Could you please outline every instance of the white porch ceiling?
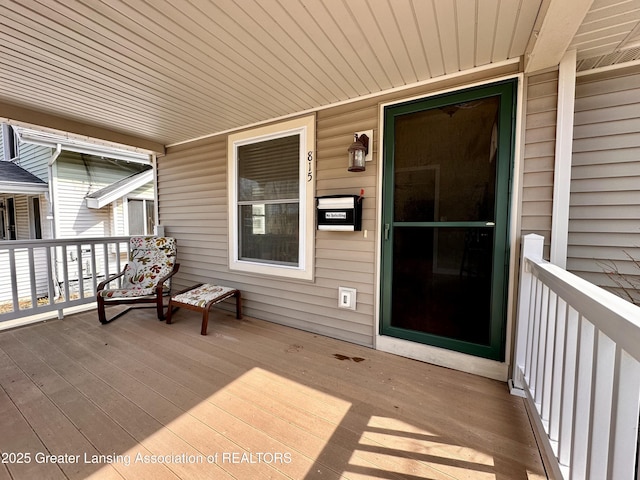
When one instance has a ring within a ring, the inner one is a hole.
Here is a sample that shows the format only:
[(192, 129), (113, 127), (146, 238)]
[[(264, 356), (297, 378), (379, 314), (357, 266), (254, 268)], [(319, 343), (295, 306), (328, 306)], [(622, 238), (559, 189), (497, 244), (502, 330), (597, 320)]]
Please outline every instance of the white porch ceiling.
[[(536, 33), (551, 2), (590, 4), (591, 0), (189, 0), (160, 1), (126, 0), (3, 0), (0, 12), (0, 119), (15, 107), (93, 126), (166, 145), (312, 109), (510, 59), (522, 58), (535, 42)], [(579, 65), (589, 69), (588, 59), (598, 56), (598, 66), (639, 58), (640, 53), (611, 59), (613, 53), (636, 39), (640, 13), (640, 1), (595, 0), (570, 46), (578, 49)]]

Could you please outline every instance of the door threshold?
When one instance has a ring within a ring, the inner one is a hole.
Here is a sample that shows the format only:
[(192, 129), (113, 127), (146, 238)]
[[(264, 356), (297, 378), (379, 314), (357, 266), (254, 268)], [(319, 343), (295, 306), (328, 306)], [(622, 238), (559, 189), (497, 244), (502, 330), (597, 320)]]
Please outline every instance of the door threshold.
[(509, 366), (505, 363), (465, 354), (458, 352), (383, 335), (377, 335), (376, 340), (376, 349), (382, 351), (424, 362), (500, 381), (507, 382)]

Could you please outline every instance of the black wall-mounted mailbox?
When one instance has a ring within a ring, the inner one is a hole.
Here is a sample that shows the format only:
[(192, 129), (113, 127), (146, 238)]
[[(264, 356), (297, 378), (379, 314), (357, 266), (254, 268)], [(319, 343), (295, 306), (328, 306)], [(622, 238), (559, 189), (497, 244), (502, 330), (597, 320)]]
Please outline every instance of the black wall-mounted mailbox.
[(362, 205), (364, 197), (357, 195), (335, 195), (333, 196), (325, 196), (317, 198), (317, 220), (318, 230), (337, 231), (360, 231), (362, 220)]

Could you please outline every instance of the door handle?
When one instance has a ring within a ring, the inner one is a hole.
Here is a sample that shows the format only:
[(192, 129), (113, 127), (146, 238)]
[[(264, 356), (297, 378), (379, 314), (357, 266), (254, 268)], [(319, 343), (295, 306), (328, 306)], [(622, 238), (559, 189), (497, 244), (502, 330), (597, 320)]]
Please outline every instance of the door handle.
[(384, 239), (387, 240), (389, 239), (389, 236), (390, 224), (385, 224), (384, 229)]

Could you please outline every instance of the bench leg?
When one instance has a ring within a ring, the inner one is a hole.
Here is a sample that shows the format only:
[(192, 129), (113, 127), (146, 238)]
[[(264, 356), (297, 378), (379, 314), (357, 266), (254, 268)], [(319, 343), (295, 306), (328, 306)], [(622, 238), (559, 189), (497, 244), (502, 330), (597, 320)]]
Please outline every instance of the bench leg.
[(207, 335), (207, 331), (209, 316), (209, 308), (206, 308), (203, 312), (202, 326), (201, 329), (201, 335)]
[(172, 322), (172, 303), (170, 299), (168, 306), (168, 309), (166, 317), (166, 322), (167, 324), (171, 324)]
[(236, 318), (238, 319), (242, 319), (242, 307), (241, 294), (239, 290), (233, 295), (235, 296), (236, 304)]

